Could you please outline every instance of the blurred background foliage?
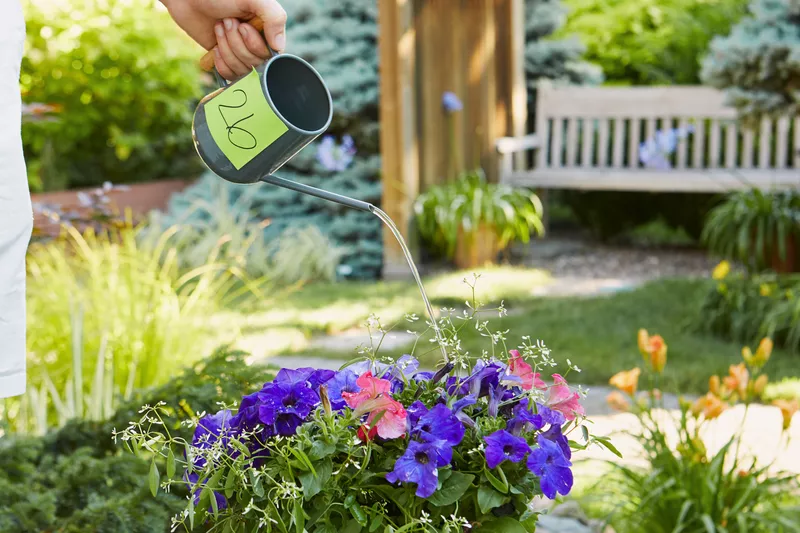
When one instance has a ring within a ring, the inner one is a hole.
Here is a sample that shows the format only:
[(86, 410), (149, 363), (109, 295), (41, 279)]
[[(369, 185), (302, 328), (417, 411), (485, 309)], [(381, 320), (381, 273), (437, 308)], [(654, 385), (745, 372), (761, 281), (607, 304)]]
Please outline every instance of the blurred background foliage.
[(176, 176), (186, 177), (197, 173), (200, 169), (189, 134), (195, 101), (202, 95), (201, 74), (196, 65), (201, 48), (176, 29), (165, 10), (151, 0), (23, 0), (27, 29), (27, 40), (21, 75), (21, 87), (24, 101), (53, 103), (61, 107), (57, 120), (25, 124), (23, 136), (32, 190), (56, 190), (96, 185), (109, 181), (124, 183)]

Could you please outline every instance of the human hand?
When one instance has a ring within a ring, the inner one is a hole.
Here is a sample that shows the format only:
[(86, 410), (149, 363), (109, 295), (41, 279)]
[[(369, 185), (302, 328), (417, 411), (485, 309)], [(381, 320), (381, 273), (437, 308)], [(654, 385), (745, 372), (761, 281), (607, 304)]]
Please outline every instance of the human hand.
[[(246, 74), (254, 67), (259, 65), (270, 56), (267, 41), (273, 50), (280, 52), (285, 49), (286, 39), (285, 32), (286, 14), (277, 0), (161, 0), (177, 24), (191, 37), (206, 49), (214, 49), (214, 60), (217, 70), (222, 77), (231, 80)], [(250, 24), (238, 19), (248, 20), (257, 16), (264, 22), (264, 36)]]

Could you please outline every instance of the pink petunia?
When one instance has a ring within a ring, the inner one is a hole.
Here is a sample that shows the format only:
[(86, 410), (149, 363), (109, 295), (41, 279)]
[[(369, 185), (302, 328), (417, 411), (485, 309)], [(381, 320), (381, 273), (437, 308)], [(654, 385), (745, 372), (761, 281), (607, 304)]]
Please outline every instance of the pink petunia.
[(525, 362), (522, 356), (518, 350), (510, 350), (508, 354), (512, 355), (509, 359), (508, 368), (509, 374), (520, 378), (522, 383), (523, 390), (530, 390), (534, 388), (541, 390), (545, 390), (547, 386), (541, 379), (539, 373), (534, 373), (532, 368), (529, 364)]
[(382, 394), (388, 394), (391, 389), (391, 383), (387, 380), (373, 377), (372, 372), (368, 370), (357, 379), (356, 384), (361, 390), (355, 393), (347, 392), (342, 392), (342, 397), (350, 408), (356, 409), (365, 401), (376, 398)]
[(550, 387), (549, 393), (549, 397), (545, 405), (551, 409), (561, 412), (567, 420), (573, 420), (578, 415), (585, 416), (585, 411), (583, 407), (579, 402), (579, 394), (570, 390), (566, 381), (560, 374), (553, 374), (554, 385)]
[(342, 396), (350, 407), (354, 409), (354, 414), (357, 418), (368, 413), (367, 424), (369, 431), (365, 432), (363, 427), (359, 431), (359, 437), (364, 441), (377, 435), (384, 439), (391, 439), (398, 438), (404, 435), (406, 431), (407, 414), (402, 404), (392, 398), (390, 394), (391, 385), (389, 381), (373, 377), (369, 371), (358, 378), (356, 383), (361, 389), (358, 393), (343, 392)]

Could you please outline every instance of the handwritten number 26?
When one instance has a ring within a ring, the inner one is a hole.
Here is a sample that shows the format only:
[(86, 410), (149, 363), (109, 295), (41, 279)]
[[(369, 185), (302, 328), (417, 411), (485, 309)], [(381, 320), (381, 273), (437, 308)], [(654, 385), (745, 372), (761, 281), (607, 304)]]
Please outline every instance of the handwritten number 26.
[(219, 104), (218, 109), (226, 128), (229, 142), (238, 148), (246, 150), (250, 150), (255, 149), (258, 143), (254, 135), (250, 131), (238, 125), (255, 115), (252, 113), (230, 124), (225, 116), (223, 112), (223, 108), (228, 109), (238, 109), (243, 107), (247, 102), (247, 95), (245, 91), (241, 89), (234, 89), (232, 94), (241, 93), (243, 100), (241, 104), (237, 105), (231, 105)]

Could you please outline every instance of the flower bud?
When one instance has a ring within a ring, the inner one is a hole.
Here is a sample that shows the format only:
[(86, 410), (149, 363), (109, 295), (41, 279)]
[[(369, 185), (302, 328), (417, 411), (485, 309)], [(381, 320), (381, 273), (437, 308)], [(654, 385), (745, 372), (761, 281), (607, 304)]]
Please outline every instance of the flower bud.
[(760, 396), (763, 394), (768, 381), (767, 375), (763, 374), (757, 378), (754, 383), (753, 387), (753, 391), (756, 396)]

